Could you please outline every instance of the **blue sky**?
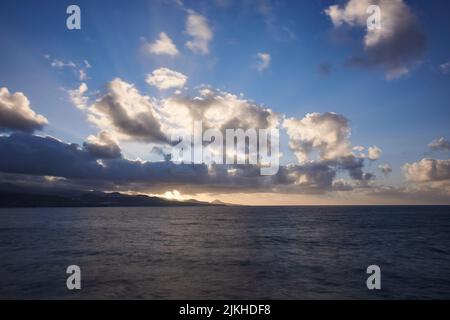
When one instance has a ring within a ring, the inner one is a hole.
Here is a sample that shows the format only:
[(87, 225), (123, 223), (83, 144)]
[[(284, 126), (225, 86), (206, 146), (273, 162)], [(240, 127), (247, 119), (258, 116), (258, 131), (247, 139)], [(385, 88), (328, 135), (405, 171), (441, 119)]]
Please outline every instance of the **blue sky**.
[[(146, 76), (162, 66), (188, 76), (185, 92), (195, 92), (196, 86), (207, 85), (236, 95), (243, 93), (246, 98), (288, 117), (303, 118), (306, 114), (332, 112), (345, 116), (350, 122), (352, 145), (377, 146), (382, 149), (382, 157), (376, 162), (367, 162), (368, 171), (376, 171), (379, 164), (388, 163), (394, 171), (387, 178), (379, 177), (387, 184), (396, 186), (404, 184), (403, 164), (430, 157), (444, 160), (448, 158), (448, 150), (432, 151), (426, 146), (433, 140), (441, 137), (450, 138), (450, 74), (441, 66), (450, 61), (450, 44), (448, 40), (450, 5), (447, 1), (406, 1), (405, 3), (417, 19), (426, 40), (426, 45), (420, 56), (410, 63), (408, 74), (392, 80), (386, 79), (386, 69), (382, 64), (371, 68), (349, 66), (348, 61), (353, 55), (365, 55), (363, 44), (364, 28), (352, 26), (336, 27), (324, 10), (334, 4), (344, 6), (347, 1), (182, 1), (155, 1), (3, 1), (0, 16), (0, 36), (2, 43), (0, 54), (0, 87), (7, 87), (10, 92), (23, 92), (28, 98), (34, 111), (45, 116), (50, 123), (42, 132), (67, 142), (83, 143), (87, 136), (97, 134), (100, 129), (85, 119), (87, 114), (72, 105), (66, 91), (78, 87), (81, 82), (87, 83), (91, 96), (103, 91), (107, 83), (117, 77), (136, 86), (141, 94), (163, 99), (172, 93), (149, 86), (146, 82)], [(186, 31), (186, 20), (191, 11), (205, 18), (213, 35), (206, 54), (197, 54), (184, 45), (190, 38)], [(166, 32), (180, 52), (176, 57), (146, 54), (142, 44), (154, 42), (161, 32)], [(65, 9), (71, 4), (77, 4), (81, 8), (82, 30), (67, 30)], [(81, 81), (73, 68), (53, 68), (50, 63), (55, 59), (74, 62), (81, 67), (86, 59), (92, 67), (85, 70), (88, 78)], [(125, 156), (151, 160), (150, 148), (145, 145), (126, 144), (121, 144)], [(282, 133), (282, 149), (285, 154), (284, 163), (295, 161), (295, 156), (287, 147), (289, 137)], [(257, 53), (270, 53), (270, 64), (263, 70), (257, 70)], [(330, 69), (327, 75), (319, 71), (320, 65), (327, 65)]]

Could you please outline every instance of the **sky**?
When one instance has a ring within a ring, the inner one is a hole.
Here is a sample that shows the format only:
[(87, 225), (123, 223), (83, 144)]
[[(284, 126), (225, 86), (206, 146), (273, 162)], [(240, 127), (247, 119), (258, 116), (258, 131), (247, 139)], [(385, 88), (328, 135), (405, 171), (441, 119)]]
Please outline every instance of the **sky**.
[[(164, 196), (176, 199), (220, 200), (231, 203), (260, 205), (345, 204), (450, 204), (450, 44), (448, 40), (450, 4), (446, 1), (364, 0), (315, 0), (311, 1), (241, 0), (182, 1), (178, 0), (124, 1), (13, 1), (5, 0), (0, 13), (0, 181), (31, 188), (101, 190)], [(179, 164), (167, 157), (173, 147), (171, 135), (191, 132), (193, 121), (201, 121), (206, 127), (223, 131), (227, 128), (277, 129), (280, 133), (280, 169), (275, 176), (261, 176), (257, 165)], [(80, 8), (81, 29), (68, 30), (66, 8), (74, 3)], [(366, 8), (371, 5), (379, 5), (381, 21), (380, 29), (368, 30)]]

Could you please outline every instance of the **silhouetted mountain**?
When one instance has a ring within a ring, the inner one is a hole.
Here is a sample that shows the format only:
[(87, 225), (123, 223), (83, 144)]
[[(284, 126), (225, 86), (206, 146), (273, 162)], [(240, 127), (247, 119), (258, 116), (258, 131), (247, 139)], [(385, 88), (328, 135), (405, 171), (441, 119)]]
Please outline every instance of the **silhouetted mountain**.
[(211, 204), (222, 206), (236, 206), (238, 205), (226, 203), (221, 201), (217, 199), (213, 201), (212, 200)]
[(0, 207), (123, 207), (172, 206), (217, 206), (218, 204), (197, 201), (195, 200), (179, 201), (169, 200), (158, 197), (152, 197), (144, 195), (132, 195), (122, 194), (117, 192), (109, 193), (97, 191), (87, 191), (71, 190), (73, 191), (66, 190), (60, 193), (47, 190), (40, 192), (30, 189), (24, 188), (10, 184), (0, 184)]

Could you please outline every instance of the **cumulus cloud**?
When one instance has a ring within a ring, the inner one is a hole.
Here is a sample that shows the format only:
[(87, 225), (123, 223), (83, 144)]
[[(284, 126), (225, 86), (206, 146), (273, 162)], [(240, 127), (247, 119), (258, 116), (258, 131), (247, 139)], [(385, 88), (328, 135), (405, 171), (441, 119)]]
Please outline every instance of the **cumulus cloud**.
[[(247, 130), (269, 129), (269, 130), (278, 128), (280, 116), (271, 110), (243, 97), (208, 87), (200, 87), (197, 94), (193, 96), (188, 95), (176, 94), (161, 101), (162, 129), (174, 142), (180, 137), (190, 136), (193, 132), (195, 123), (201, 122), (203, 133), (210, 129), (218, 131), (226, 138), (226, 129), (236, 130), (240, 129), (246, 134)], [(251, 139), (244, 145), (239, 145), (236, 151), (226, 149), (227, 145), (224, 138), (222, 142), (216, 141), (215, 136), (209, 138), (209, 141), (204, 143), (206, 149), (203, 156), (205, 161), (209, 163), (214, 161), (222, 156), (234, 154), (241, 159), (248, 157), (257, 158), (258, 138)], [(271, 143), (271, 138), (270, 135), (267, 139), (270, 149)], [(175, 159), (173, 160), (179, 161), (182, 159)]]
[(334, 113), (327, 112), (322, 114), (318, 113), (309, 113), (303, 119), (289, 118), (284, 120), (283, 125), (290, 139), (289, 146), (296, 156), (300, 163), (307, 161), (313, 150), (317, 150), (320, 160), (326, 160), (335, 159), (339, 157), (351, 155), (351, 144), (349, 140), (350, 131), (348, 119), (341, 115)]
[(323, 162), (327, 163), (332, 166), (336, 167), (337, 170), (342, 170), (347, 171), (350, 177), (355, 180), (360, 181), (368, 181), (373, 179), (376, 177), (370, 173), (366, 173), (363, 171), (364, 167), (364, 158), (360, 158), (353, 156), (355, 155), (349, 154), (351, 155), (341, 156), (335, 159), (329, 160), (320, 160)]
[(183, 135), (192, 133), (193, 121), (202, 121), (205, 130), (210, 128), (219, 130), (224, 133), (226, 129), (235, 129), (240, 128), (245, 130), (250, 129), (272, 129), (277, 128), (279, 121), (279, 115), (271, 110), (242, 97), (226, 92), (207, 87), (201, 87), (197, 96), (185, 96), (177, 94), (163, 101), (161, 110), (164, 115), (164, 131)]
[(213, 38), (213, 32), (208, 23), (207, 19), (203, 16), (189, 9), (186, 24), (186, 33), (193, 38), (187, 42), (186, 41), (186, 46), (192, 51), (197, 54), (205, 55), (209, 53), (209, 44)]
[(2, 87), (0, 90), (0, 131), (14, 131), (33, 132), (42, 129), (49, 122), (44, 116), (37, 114), (31, 109), (30, 102), (26, 96), (22, 92), (10, 93), (6, 87)]
[(368, 148), (368, 152), (367, 156), (369, 160), (374, 161), (378, 160), (380, 157), (382, 153), (382, 151), (379, 147), (375, 146)]
[[(102, 130), (108, 131), (119, 140), (172, 145), (178, 140), (174, 137), (180, 137), (192, 134), (193, 126), (195, 121), (201, 121), (203, 125), (203, 130), (216, 129), (225, 134), (225, 129), (275, 129), (279, 126), (280, 115), (265, 107), (257, 104), (252, 101), (239, 96), (209, 87), (199, 87), (197, 95), (189, 96), (176, 92), (167, 98), (158, 99), (143, 95), (131, 84), (117, 78), (106, 85), (106, 89), (86, 110), (90, 122), (96, 125)], [(162, 84), (166, 79), (162, 77), (157, 81), (153, 78), (152, 82), (166, 88), (168, 85)], [(161, 76), (154, 72), (153, 76)]]
[(159, 33), (159, 39), (156, 39), (155, 42), (151, 43), (145, 43), (145, 47), (148, 52), (152, 54), (159, 55), (167, 55), (172, 57), (176, 56), (180, 53), (179, 52), (176, 46), (173, 42), (171, 38), (164, 32)]
[[(297, 158), (300, 165), (304, 165), (313, 163), (318, 166), (324, 166), (329, 168), (329, 172), (335, 176), (340, 171), (348, 173), (350, 178), (358, 183), (339, 183), (334, 186), (339, 189), (348, 189), (356, 186), (361, 187), (367, 187), (369, 182), (375, 178), (375, 175), (364, 171), (366, 157), (362, 154), (356, 155), (352, 151), (358, 151), (362, 152), (365, 148), (361, 146), (352, 147), (350, 140), (350, 129), (348, 119), (341, 115), (334, 113), (328, 112), (323, 114), (317, 113), (313, 113), (307, 114), (303, 119), (289, 118), (284, 120), (283, 125), (289, 138), (289, 146)], [(334, 182), (327, 185), (333, 186)]]
[(428, 144), (428, 147), (433, 150), (436, 151), (450, 151), (450, 141), (449, 141), (443, 137), (439, 137), (441, 138), (435, 139)]
[[(425, 37), (420, 28), (417, 19), (411, 10), (403, 0), (349, 0), (343, 5), (332, 5), (324, 11), (329, 16), (335, 27), (339, 27), (345, 24), (354, 27), (366, 28), (366, 33), (363, 40), (365, 55), (353, 58), (351, 64), (360, 66), (371, 67), (380, 66), (386, 68), (386, 78), (391, 79), (400, 77), (408, 73), (413, 65), (418, 62), (425, 48)], [(367, 19), (369, 16), (366, 11), (370, 5), (379, 5), (381, 12), (381, 29), (368, 30), (367, 26)]]
[(98, 98), (88, 109), (88, 117), (89, 121), (95, 124), (101, 129), (109, 132), (115, 136), (122, 139), (146, 142), (166, 143), (169, 141), (161, 130), (161, 124), (155, 100), (147, 96), (140, 94), (133, 84), (128, 83), (118, 78), (116, 78), (107, 84), (105, 93)]
[[(281, 166), (277, 174), (270, 176), (260, 176), (261, 165), (224, 165), (207, 162), (203, 164), (175, 164), (166, 152), (172, 144), (170, 136), (191, 135), (194, 121), (203, 121), (203, 130), (216, 129), (224, 133), (226, 129), (279, 129), (283, 117), (264, 106), (247, 99), (242, 95), (237, 95), (204, 86), (198, 88), (198, 93), (188, 97), (178, 92), (167, 98), (157, 99), (141, 94), (134, 85), (117, 78), (107, 84), (104, 92), (99, 94), (95, 101), (89, 102), (83, 98), (88, 86), (81, 86), (73, 92), (75, 103), (83, 104), (89, 120), (101, 129), (100, 134), (89, 136), (82, 145), (66, 143), (50, 137), (40, 137), (27, 134), (16, 134), (0, 137), (0, 152), (8, 155), (0, 160), (0, 171), (12, 174), (35, 175), (58, 177), (75, 184), (81, 181), (91, 189), (142, 190), (163, 191), (167, 188), (202, 192), (213, 190), (220, 192), (276, 192), (318, 194), (338, 190), (342, 191), (369, 187), (374, 175), (364, 171), (364, 158), (354, 155), (349, 139), (350, 129), (346, 118), (335, 113), (309, 114), (302, 119), (286, 119), (283, 123), (290, 138), (290, 145), (299, 159), (299, 163)], [(118, 142), (123, 140), (151, 143), (160, 151), (164, 161), (152, 162), (124, 159)], [(336, 178), (341, 171), (346, 172), (352, 180), (336, 182)], [(317, 154), (318, 159), (311, 159), (313, 154)], [(248, 149), (237, 151), (248, 153)]]
[(378, 168), (384, 175), (385, 176), (389, 175), (392, 171), (392, 169), (389, 164), (382, 164), (384, 165), (379, 165)]
[(403, 167), (404, 173), (407, 180), (417, 182), (429, 182), (446, 180), (450, 180), (450, 160), (443, 160), (429, 159), (425, 158), (418, 162), (412, 163), (406, 163)]
[(257, 66), (256, 66), (259, 71), (262, 71), (268, 68), (271, 62), (271, 55), (267, 53), (258, 53), (257, 56), (258, 61), (257, 62)]
[(154, 86), (161, 90), (173, 88), (180, 88), (184, 87), (188, 77), (181, 73), (172, 70), (167, 68), (160, 68), (156, 70), (147, 76), (146, 81), (149, 85)]
[(80, 84), (78, 88), (70, 90), (67, 90), (68, 95), (70, 100), (73, 104), (75, 106), (80, 109), (84, 109), (87, 107), (88, 101), (88, 97), (84, 94), (88, 91), (88, 87), (87, 84), (83, 82), (83, 83)]
[(105, 131), (101, 131), (97, 136), (92, 135), (88, 136), (86, 140), (83, 144), (84, 149), (88, 151), (94, 158), (103, 159), (110, 159), (119, 158), (122, 156), (120, 147), (117, 142), (112, 136), (112, 135)]

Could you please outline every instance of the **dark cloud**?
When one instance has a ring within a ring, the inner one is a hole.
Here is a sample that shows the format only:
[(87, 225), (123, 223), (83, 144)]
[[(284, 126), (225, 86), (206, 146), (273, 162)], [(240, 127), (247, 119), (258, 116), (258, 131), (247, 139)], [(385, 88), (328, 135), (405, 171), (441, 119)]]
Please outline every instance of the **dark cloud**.
[(408, 73), (410, 69), (421, 57), (424, 51), (426, 44), (425, 36), (420, 27), (416, 17), (408, 6), (401, 0), (394, 1), (390, 0), (350, 0), (343, 6), (335, 5), (331, 6), (325, 11), (337, 28), (345, 24), (352, 26), (356, 26), (367, 29), (367, 18), (370, 16), (366, 13), (366, 9), (371, 5), (377, 5), (380, 7), (381, 25), (381, 29), (367, 30), (364, 40), (364, 55), (360, 55), (355, 57), (350, 60), (349, 64), (354, 66), (369, 67), (384, 67), (387, 71), (385, 76), (389, 79), (398, 78)]
[(383, 164), (385, 165), (379, 165), (378, 167), (380, 171), (385, 175), (383, 176), (387, 176), (393, 171), (392, 169), (388, 164)]
[(119, 158), (122, 156), (120, 147), (117, 143), (111, 136), (108, 132), (102, 131), (96, 136), (89, 136), (83, 144), (84, 149), (88, 151), (93, 157), (100, 159), (110, 159)]
[[(260, 167), (253, 165), (234, 165), (176, 164), (169, 161), (154, 162), (136, 161), (129, 160), (122, 157), (101, 159), (88, 148), (73, 144), (64, 143), (54, 138), (15, 133), (9, 136), (0, 137), (0, 171), (6, 174), (17, 174), (48, 177), (46, 183), (54, 183), (63, 184), (67, 187), (72, 183), (78, 187), (82, 185), (90, 189), (115, 190), (119, 189), (130, 190), (161, 190), (168, 187), (174, 187), (191, 192), (210, 192), (214, 190), (222, 192), (242, 191), (249, 192), (257, 192), (281, 189), (286, 192), (297, 193), (322, 193), (332, 190), (333, 180), (339, 170), (359, 170), (363, 163), (351, 158), (341, 162), (331, 161), (313, 161), (299, 165), (282, 166), (277, 174), (272, 176), (260, 176)], [(363, 179), (364, 174), (354, 176)]]
[(3, 86), (0, 90), (0, 132), (21, 131), (31, 133), (44, 127), (48, 122), (44, 116), (37, 114), (31, 109), (29, 100), (23, 93), (19, 92), (12, 94)]
[(89, 109), (89, 120), (97, 125), (102, 129), (107, 130), (124, 139), (144, 142), (167, 143), (169, 142), (166, 136), (162, 131), (161, 127), (161, 123), (156, 110), (155, 103), (150, 97), (141, 95), (134, 85), (117, 78), (107, 84), (107, 92), (98, 99)]
[(350, 177), (355, 180), (366, 180), (371, 178), (372, 176), (368, 175), (363, 172), (364, 164), (364, 159), (362, 158), (357, 158), (352, 155), (348, 155), (350, 156), (341, 157), (335, 160), (338, 167), (343, 170), (347, 170), (349, 174)]

